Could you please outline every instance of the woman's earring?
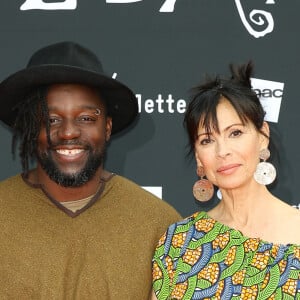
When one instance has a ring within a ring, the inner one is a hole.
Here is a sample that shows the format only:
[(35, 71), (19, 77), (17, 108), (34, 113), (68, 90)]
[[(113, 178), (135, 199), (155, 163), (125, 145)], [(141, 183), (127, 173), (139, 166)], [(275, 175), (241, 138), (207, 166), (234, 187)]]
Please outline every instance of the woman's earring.
[(254, 174), (254, 178), (259, 184), (266, 185), (270, 184), (275, 180), (276, 176), (276, 170), (274, 166), (270, 163), (265, 161), (270, 157), (270, 151), (266, 148), (267, 149), (262, 149), (260, 153), (260, 160), (264, 160), (258, 164), (256, 170)]
[(212, 183), (208, 180), (203, 178), (205, 175), (204, 168), (202, 167), (197, 167), (197, 175), (201, 178), (194, 184), (193, 189), (193, 194), (196, 199), (201, 202), (205, 202), (211, 199), (213, 195), (214, 191), (214, 188)]

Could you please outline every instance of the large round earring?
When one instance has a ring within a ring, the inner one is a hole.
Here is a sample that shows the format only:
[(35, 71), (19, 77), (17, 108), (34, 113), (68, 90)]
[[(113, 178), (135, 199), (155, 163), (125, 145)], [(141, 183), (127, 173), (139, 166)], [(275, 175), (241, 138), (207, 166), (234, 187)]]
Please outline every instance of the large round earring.
[(200, 180), (196, 181), (193, 187), (193, 194), (196, 199), (201, 202), (205, 202), (211, 199), (213, 195), (214, 191), (213, 184), (208, 180), (203, 178), (205, 175), (204, 168), (202, 167), (197, 167), (197, 174), (200, 178)]
[(260, 160), (264, 160), (258, 164), (256, 170), (254, 174), (254, 178), (259, 184), (266, 185), (270, 184), (275, 180), (276, 176), (276, 171), (275, 167), (270, 163), (265, 161), (270, 157), (270, 151), (266, 148), (267, 149), (262, 149), (260, 152)]

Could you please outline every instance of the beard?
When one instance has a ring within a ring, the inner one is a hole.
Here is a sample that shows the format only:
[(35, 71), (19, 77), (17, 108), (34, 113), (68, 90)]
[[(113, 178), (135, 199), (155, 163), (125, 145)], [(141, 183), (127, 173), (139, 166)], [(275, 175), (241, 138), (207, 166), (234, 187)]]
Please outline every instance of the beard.
[[(51, 155), (51, 151), (49, 149), (45, 152), (42, 153), (38, 152), (37, 155), (37, 159), (42, 168), (47, 174), (51, 180), (64, 187), (79, 187), (83, 185), (93, 178), (95, 174), (98, 169), (102, 164), (104, 159), (106, 144), (98, 151), (93, 152), (91, 146), (85, 146), (85, 148), (88, 152), (88, 158), (85, 164), (82, 169), (78, 171), (71, 174), (62, 172), (58, 166), (53, 159)], [(78, 145), (78, 143), (75, 144)]]

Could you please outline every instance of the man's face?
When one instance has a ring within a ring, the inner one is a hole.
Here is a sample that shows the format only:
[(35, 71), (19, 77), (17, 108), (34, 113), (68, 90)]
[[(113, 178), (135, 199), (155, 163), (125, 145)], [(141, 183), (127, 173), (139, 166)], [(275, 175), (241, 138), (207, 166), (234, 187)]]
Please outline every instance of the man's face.
[(68, 187), (74, 187), (83, 185), (91, 179), (99, 168), (102, 167), (106, 144), (110, 137), (112, 125), (111, 118), (106, 117), (105, 107), (99, 96), (95, 90), (87, 86), (76, 84), (58, 84), (50, 87), (46, 97), (49, 112), (50, 134), (50, 144), (49, 146), (45, 124), (42, 124), (38, 139), (37, 152), (38, 165), (46, 172), (50, 179), (63, 186)]

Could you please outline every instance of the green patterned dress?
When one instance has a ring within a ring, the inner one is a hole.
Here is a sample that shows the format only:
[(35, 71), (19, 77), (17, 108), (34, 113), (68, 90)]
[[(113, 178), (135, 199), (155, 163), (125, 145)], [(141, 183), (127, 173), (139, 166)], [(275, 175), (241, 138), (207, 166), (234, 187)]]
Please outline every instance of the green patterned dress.
[(153, 261), (153, 287), (158, 300), (173, 299), (254, 299), (300, 299), (300, 246), (291, 244), (287, 245), (274, 244), (263, 241), (257, 238), (247, 238), (239, 231), (220, 223), (208, 216), (206, 212), (199, 212), (184, 220), (170, 226), (167, 232), (162, 236), (156, 249)]

